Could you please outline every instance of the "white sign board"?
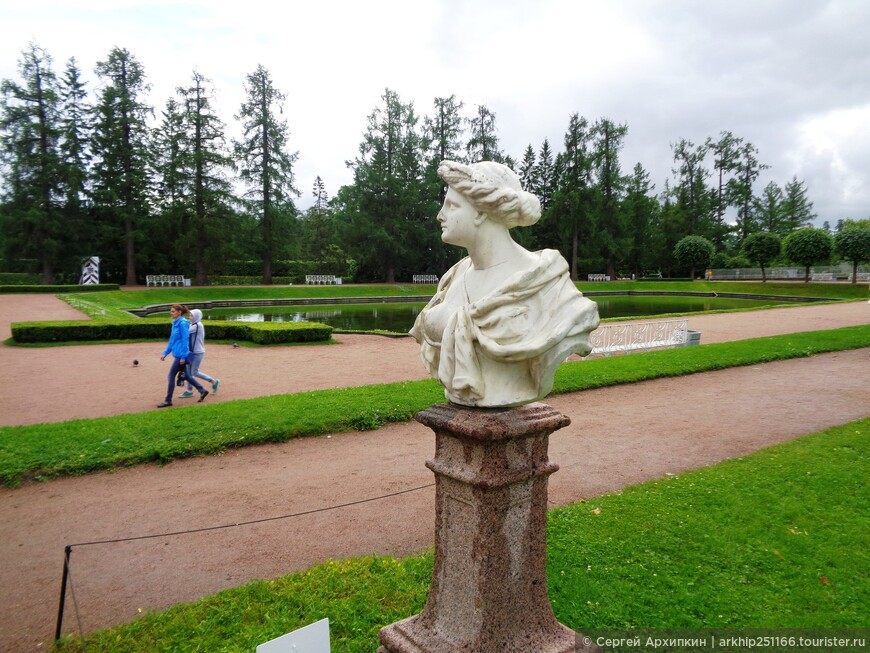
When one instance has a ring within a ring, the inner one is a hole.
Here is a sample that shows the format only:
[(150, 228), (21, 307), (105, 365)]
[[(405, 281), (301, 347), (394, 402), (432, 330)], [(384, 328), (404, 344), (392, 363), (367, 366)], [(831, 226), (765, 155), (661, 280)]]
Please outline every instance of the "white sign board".
[(287, 634), (257, 646), (256, 653), (330, 653), (329, 620), (326, 618)]

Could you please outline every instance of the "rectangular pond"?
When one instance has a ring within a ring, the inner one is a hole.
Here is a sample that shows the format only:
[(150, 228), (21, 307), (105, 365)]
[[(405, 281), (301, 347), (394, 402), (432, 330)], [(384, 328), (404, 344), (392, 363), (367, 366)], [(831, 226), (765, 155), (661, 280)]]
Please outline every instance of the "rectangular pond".
[[(425, 306), (425, 302), (385, 302), (381, 303), (271, 306), (245, 306), (203, 309), (205, 319), (251, 321), (310, 321), (328, 324), (339, 330), (356, 331), (373, 331), (378, 330), (404, 333), (410, 329), (421, 309)], [(742, 299), (702, 296), (674, 295), (613, 295), (589, 297), (599, 306), (599, 313), (602, 318), (628, 318), (669, 314), (684, 314), (702, 311), (768, 307), (784, 303), (776, 297), (762, 299)]]

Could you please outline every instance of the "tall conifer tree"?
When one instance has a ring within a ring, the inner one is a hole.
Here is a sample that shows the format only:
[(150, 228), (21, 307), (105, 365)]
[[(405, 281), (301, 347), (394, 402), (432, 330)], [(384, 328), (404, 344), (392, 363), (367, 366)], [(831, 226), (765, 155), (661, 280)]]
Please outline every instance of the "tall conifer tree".
[(236, 118), (242, 123), (243, 138), (235, 143), (235, 152), (240, 164), (240, 178), (249, 187), (244, 197), (249, 210), (259, 219), (262, 237), (263, 284), (272, 284), (273, 260), (280, 249), (275, 237), (284, 231), (290, 218), (295, 212), (291, 197), (301, 195), (294, 185), (294, 175), (293, 168), (299, 153), (286, 150), (289, 133), (286, 121), (279, 119), (287, 96), (275, 87), (268, 70), (260, 64), (255, 71), (247, 76), (245, 85), (246, 97)]
[[(147, 121), (153, 110), (145, 102), (145, 96), (149, 90), (143, 67), (127, 49), (115, 47), (111, 50), (105, 61), (98, 62), (96, 72), (103, 84), (95, 110), (95, 120), (92, 146), (95, 162), (91, 172), (95, 209), (98, 216), (104, 245), (110, 258), (124, 261), (124, 278), (127, 285), (136, 285), (136, 245), (150, 216), (150, 172), (151, 166), (149, 142), (150, 130)], [(118, 250), (119, 244), (122, 248), (122, 255)]]
[(62, 210), (63, 190), (61, 156), (59, 146), (61, 136), (60, 101), (57, 79), (52, 69), (52, 60), (47, 51), (31, 43), (23, 52), (19, 64), (21, 83), (3, 79), (0, 113), (0, 151), (7, 170), (4, 194), (5, 203), (2, 223), (7, 256), (14, 258), (34, 258), (39, 259), (43, 283), (54, 283), (55, 263), (66, 247), (65, 227)]

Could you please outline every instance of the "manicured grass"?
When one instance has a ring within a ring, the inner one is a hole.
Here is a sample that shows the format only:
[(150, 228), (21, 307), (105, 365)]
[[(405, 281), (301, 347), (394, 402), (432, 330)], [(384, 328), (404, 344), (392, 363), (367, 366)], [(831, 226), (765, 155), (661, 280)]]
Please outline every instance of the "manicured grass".
[[(141, 290), (65, 294), (59, 296), (78, 309), (95, 318), (118, 318), (135, 319), (123, 310), (155, 304), (182, 303), (215, 300), (238, 300), (308, 298), (427, 296), (434, 294), (436, 286), (421, 284), (371, 284), (373, 285), (237, 287), (172, 287)], [(783, 296), (821, 297), (831, 299), (868, 299), (868, 284), (725, 282), (642, 282), (620, 281), (603, 283), (577, 283), (581, 291), (623, 291), (630, 290), (640, 292), (664, 291), (679, 292), (726, 292)]]
[[(431, 380), (406, 382), (282, 395), (96, 419), (0, 428), (0, 482), (11, 487), (26, 479), (82, 474), (112, 467), (216, 453), (227, 448), (355, 429), (362, 430), (377, 428), (385, 423), (409, 420), (417, 411), (444, 400), (442, 386)], [(703, 345), (567, 363), (557, 371), (554, 392), (566, 392), (812, 355), (820, 353), (870, 347), (870, 325)]]
[[(861, 420), (711, 467), (652, 482), (551, 512), (548, 529), (548, 585), (556, 617), (565, 625), (588, 634), (608, 628), (867, 628), (870, 624), (866, 607), (870, 602), (870, 540), (866, 521), (870, 508), (867, 480), (870, 470), (870, 420)], [(113, 653), (168, 651), (251, 652), (260, 643), (325, 617), (330, 618), (332, 650), (338, 653), (374, 652), (379, 628), (422, 609), (431, 575), (431, 554), (397, 560), (390, 558), (359, 558), (317, 565), (303, 572), (267, 581), (257, 581), (160, 613), (149, 613), (134, 623), (95, 633), (86, 638), (87, 651)], [(66, 637), (57, 651), (71, 653), (85, 650), (79, 637)]]
[(123, 310), (157, 304), (185, 303), (226, 300), (257, 300), (305, 298), (386, 297), (415, 296), (431, 296), (435, 291), (435, 285), (391, 284), (377, 285), (283, 286), (191, 287), (173, 287), (111, 292), (83, 295), (75, 293), (58, 295), (65, 301), (94, 318), (117, 318), (138, 319)]

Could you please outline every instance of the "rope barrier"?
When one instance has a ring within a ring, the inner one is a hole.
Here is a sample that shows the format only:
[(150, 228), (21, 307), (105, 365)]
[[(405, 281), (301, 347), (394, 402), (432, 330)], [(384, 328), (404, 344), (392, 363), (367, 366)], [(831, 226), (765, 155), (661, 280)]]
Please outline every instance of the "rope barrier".
[(200, 528), (155, 534), (82, 542), (66, 545), (64, 549), (64, 561), (59, 605), (55, 636), (55, 640), (60, 639), (61, 635), (65, 605), (66, 589), (69, 583), (78, 622), (80, 635), (84, 642), (84, 634), (73, 587), (70, 567), (72, 548), (77, 547), (119, 543), (185, 535), (238, 527), (298, 517), (340, 509), (375, 501), (394, 497), (432, 487), (435, 483), (428, 484), (391, 493), (331, 506), (277, 516)]

